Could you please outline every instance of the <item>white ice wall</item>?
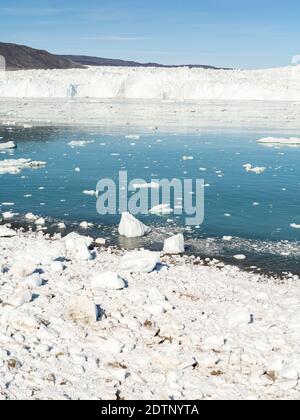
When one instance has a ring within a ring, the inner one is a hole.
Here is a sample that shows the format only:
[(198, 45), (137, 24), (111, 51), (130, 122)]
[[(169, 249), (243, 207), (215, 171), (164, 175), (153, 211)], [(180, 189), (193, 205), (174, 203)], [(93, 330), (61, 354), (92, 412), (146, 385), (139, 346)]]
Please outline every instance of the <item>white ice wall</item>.
[(294, 101), (300, 100), (300, 66), (264, 70), (246, 71), (235, 70), (231, 71), (221, 70), (211, 70), (180, 68), (176, 69), (144, 68), (104, 67), (95, 67), (86, 69), (66, 70), (40, 70), (30, 71), (0, 72), (0, 97), (55, 98), (73, 97), (143, 99), (200, 100), (278, 100)]

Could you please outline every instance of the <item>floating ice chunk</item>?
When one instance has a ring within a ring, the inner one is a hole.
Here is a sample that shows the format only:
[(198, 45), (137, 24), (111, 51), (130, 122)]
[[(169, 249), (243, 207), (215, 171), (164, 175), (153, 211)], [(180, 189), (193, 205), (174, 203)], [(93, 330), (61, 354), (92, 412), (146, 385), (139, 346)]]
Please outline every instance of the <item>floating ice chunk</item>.
[(63, 230), (67, 229), (66, 228), (66, 227), (65, 223), (61, 222), (60, 221), (57, 225), (58, 229)]
[(9, 159), (11, 160), (6, 160), (0, 161), (0, 174), (16, 174), (20, 173), (23, 169), (27, 169), (32, 168), (32, 169), (41, 167), (46, 165), (46, 163), (41, 161), (33, 161), (30, 159), (17, 159), (19, 160)]
[(13, 141), (11, 141), (4, 143), (0, 143), (0, 150), (11, 149), (15, 149), (17, 147)]
[(91, 190), (85, 190), (84, 189), (83, 194), (91, 196), (96, 196), (98, 195), (97, 191)]
[(25, 219), (29, 221), (35, 221), (40, 218), (32, 213), (28, 213), (25, 215)]
[(4, 220), (8, 220), (12, 219), (17, 215), (18, 215), (17, 213), (9, 212), (6, 212), (2, 213), (2, 216)]
[(233, 239), (232, 236), (223, 236), (223, 240), (226, 241), (231, 241)]
[(128, 252), (121, 258), (120, 263), (120, 269), (124, 271), (133, 272), (149, 273), (153, 271), (160, 260), (159, 253), (153, 252), (146, 250), (139, 251), (134, 251)]
[(149, 228), (141, 222), (134, 217), (134, 216), (127, 212), (126, 212), (122, 214), (121, 220), (118, 231), (120, 235), (130, 238), (140, 237), (144, 236), (150, 232), (150, 228)]
[(42, 218), (38, 218), (35, 222), (36, 225), (39, 226), (44, 226), (45, 224), (45, 219), (41, 217)]
[(84, 147), (89, 144), (94, 143), (94, 141), (72, 141), (68, 143), (69, 146), (73, 148), (78, 147)]
[(247, 172), (252, 172), (256, 174), (261, 174), (266, 171), (267, 168), (265, 167), (254, 167), (250, 164), (247, 164), (243, 165), (243, 166)]
[(80, 228), (84, 229), (86, 230), (91, 228), (92, 226), (93, 228), (93, 224), (85, 221), (84, 221), (79, 224)]
[(76, 167), (75, 170), (75, 172), (80, 172), (82, 170), (78, 167)]
[(246, 256), (242, 254), (237, 254), (239, 255), (235, 255), (234, 258), (237, 260), (245, 260), (246, 258)]
[(140, 138), (140, 136), (138, 135), (126, 135), (125, 138), (128, 139), (135, 140), (139, 140)]
[(258, 139), (258, 143), (267, 144), (280, 144), (285, 145), (283, 144), (290, 145), (300, 145), (300, 138), (290, 137), (292, 138), (284, 138), (266, 137), (268, 138), (263, 138), (259, 140)]
[(291, 226), (289, 227), (296, 229), (300, 229), (300, 225), (295, 223), (293, 223), (289, 225)]
[(161, 204), (156, 206), (155, 206), (151, 208), (149, 212), (152, 214), (161, 215), (167, 215), (173, 213), (173, 208), (172, 210), (169, 204)]
[(185, 249), (184, 240), (184, 236), (180, 234), (172, 236), (164, 241), (164, 245), (163, 252), (166, 254), (179, 254), (184, 253)]
[(103, 247), (106, 243), (106, 239), (102, 238), (97, 238), (95, 241), (96, 244), (99, 245), (103, 245)]
[(158, 189), (160, 188), (160, 184), (155, 182), (151, 182), (149, 183), (133, 184), (133, 188), (136, 189)]
[(72, 298), (69, 304), (65, 314), (66, 319), (72, 320), (76, 323), (90, 324), (97, 321), (98, 315), (98, 311), (96, 305), (85, 296), (79, 296)]
[(120, 290), (124, 289), (126, 285), (124, 280), (115, 272), (106, 271), (106, 272), (99, 273), (94, 275), (91, 282), (92, 284), (92, 288), (95, 290), (99, 289)]
[(11, 229), (6, 226), (0, 225), (0, 238), (3, 237), (12, 237), (16, 236), (16, 232), (15, 231)]

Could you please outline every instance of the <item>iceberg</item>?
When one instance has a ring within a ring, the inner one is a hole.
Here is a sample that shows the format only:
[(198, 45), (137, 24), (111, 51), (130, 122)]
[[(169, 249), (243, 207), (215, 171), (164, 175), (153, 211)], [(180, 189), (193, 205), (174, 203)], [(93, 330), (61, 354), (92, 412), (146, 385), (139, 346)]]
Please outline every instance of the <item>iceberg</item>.
[(150, 228), (149, 228), (137, 219), (134, 216), (127, 212), (126, 212), (122, 214), (121, 220), (118, 231), (120, 235), (124, 236), (128, 238), (133, 238), (145, 236), (146, 234), (150, 233)]

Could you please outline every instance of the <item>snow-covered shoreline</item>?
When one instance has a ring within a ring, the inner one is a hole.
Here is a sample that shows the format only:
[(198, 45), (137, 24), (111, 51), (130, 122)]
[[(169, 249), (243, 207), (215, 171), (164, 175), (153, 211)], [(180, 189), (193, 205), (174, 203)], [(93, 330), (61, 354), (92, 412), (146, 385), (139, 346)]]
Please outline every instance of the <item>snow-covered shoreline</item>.
[[(292, 278), (280, 283), (274, 279), (243, 272), (232, 266), (218, 267), (218, 262), (206, 267), (201, 260), (189, 257), (161, 257), (161, 265), (151, 273), (131, 273), (122, 271), (121, 263), (125, 250), (98, 248), (90, 252), (85, 247), (90, 243), (75, 235), (67, 241), (57, 235), (51, 238), (41, 232), (31, 233), (15, 232), (2, 226), (0, 233), (0, 302), (1, 307), (0, 326), (0, 380), (2, 391), (0, 399), (22, 399), (84, 398), (91, 399), (166, 399), (170, 398), (187, 399), (273, 399), (278, 398), (299, 399), (300, 356), (299, 347), (300, 293), (298, 284)], [(110, 275), (101, 286), (101, 272), (117, 272), (127, 286)], [(98, 317), (96, 322), (93, 307), (97, 309)]]
[(94, 67), (83, 69), (57, 70), (32, 70), (0, 73), (0, 97), (37, 98), (92, 98), (153, 99), (176, 100), (242, 100), (297, 101), (300, 96), (300, 65), (279, 68), (260, 70), (223, 70), (176, 68), (163, 69), (159, 68)]

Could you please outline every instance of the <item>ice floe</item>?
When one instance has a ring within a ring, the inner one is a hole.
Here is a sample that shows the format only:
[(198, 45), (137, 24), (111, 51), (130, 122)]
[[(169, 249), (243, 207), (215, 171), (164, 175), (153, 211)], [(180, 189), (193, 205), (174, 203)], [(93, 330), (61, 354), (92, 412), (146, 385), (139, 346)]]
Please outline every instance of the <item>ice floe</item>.
[(79, 147), (84, 147), (88, 145), (89, 144), (94, 143), (94, 141), (72, 141), (67, 144), (72, 148)]
[(17, 148), (16, 147), (16, 144), (12, 141), (8, 141), (10, 142), (2, 143), (0, 141), (0, 150), (13, 149)]
[(154, 215), (167, 215), (173, 213), (173, 209), (170, 206), (170, 204), (160, 204), (151, 208), (149, 212)]
[(272, 137), (267, 137), (259, 140), (258, 139), (258, 143), (265, 144), (269, 144), (290, 145), (300, 145), (300, 138), (292, 137), (288, 138)]
[(21, 172), (22, 170), (27, 169), (33, 169), (42, 167), (46, 165), (46, 162), (38, 161), (34, 161), (30, 159), (26, 159), (20, 158), (22, 159), (13, 160), (15, 159), (8, 160), (4, 160), (0, 161), (0, 174), (17, 174)]
[(266, 171), (267, 168), (265, 167), (252, 167), (254, 166), (250, 164), (247, 164), (243, 165), (243, 166), (247, 172), (252, 172), (256, 174), (261, 174)]

